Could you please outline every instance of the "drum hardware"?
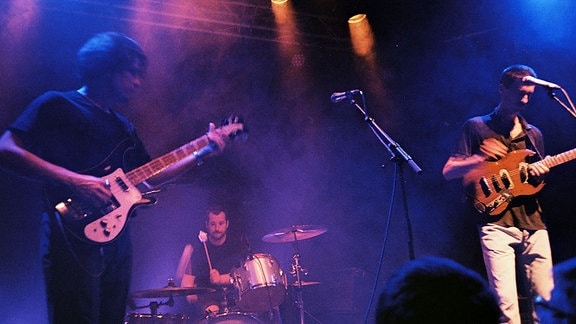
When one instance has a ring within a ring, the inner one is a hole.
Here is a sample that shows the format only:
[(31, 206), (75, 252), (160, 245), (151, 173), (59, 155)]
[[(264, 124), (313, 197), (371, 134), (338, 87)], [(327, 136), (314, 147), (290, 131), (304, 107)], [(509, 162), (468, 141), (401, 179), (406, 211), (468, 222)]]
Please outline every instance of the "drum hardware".
[(301, 256), (299, 250), (298, 241), (315, 237), (324, 233), (328, 230), (324, 227), (315, 225), (293, 225), (293, 226), (275, 231), (266, 235), (262, 239), (263, 241), (273, 243), (284, 243), (293, 242), (294, 249), (295, 251), (292, 258), (292, 262), (290, 274), (296, 278), (296, 281), (291, 286), (295, 287), (296, 293), (296, 305), (299, 310), (300, 320), (300, 324), (304, 324), (305, 311), (302, 290), (303, 285), (302, 275), (306, 275), (308, 274), (307, 270), (302, 267), (300, 261)]
[(173, 297), (183, 296), (213, 292), (216, 290), (212, 288), (190, 287), (179, 287), (175, 285), (174, 280), (170, 278), (166, 287), (155, 289), (142, 290), (130, 294), (130, 298), (168, 298), (168, 300), (159, 302), (155, 301), (150, 302), (148, 305), (140, 306), (133, 305), (132, 309), (138, 309), (149, 308), (152, 316), (161, 316), (157, 312), (159, 307), (165, 305), (172, 307), (174, 305), (174, 301)]
[(154, 316), (159, 315), (158, 313), (158, 309), (160, 306), (167, 305), (171, 307), (174, 306), (174, 302), (173, 298), (168, 299), (170, 300), (163, 302), (165, 301), (160, 302), (154, 301), (151, 302), (147, 305), (130, 307), (134, 310), (139, 309), (149, 308), (150, 310), (150, 315)]
[(292, 267), (294, 270), (294, 276), (296, 276), (296, 280), (295, 284), (297, 300), (296, 298), (296, 306), (298, 307), (300, 315), (300, 323), (303, 324), (304, 322), (304, 317), (305, 311), (303, 298), (302, 291), (302, 280), (301, 278), (302, 268), (300, 264), (300, 255), (298, 251), (297, 240), (295, 240), (295, 245), (296, 251), (293, 256), (293, 262)]
[(263, 322), (259, 320), (255, 314), (238, 312), (225, 312), (206, 317), (205, 321), (200, 322), (203, 324), (221, 323), (224, 324), (262, 324)]
[(163, 288), (153, 289), (144, 290), (135, 292), (130, 295), (133, 298), (156, 298), (175, 297), (191, 295), (202, 294), (206, 293), (215, 292), (215, 289), (211, 288), (199, 287), (186, 287), (170, 286), (170, 285)]
[(319, 285), (320, 283), (321, 282), (313, 281), (302, 281), (300, 282), (295, 282), (290, 285), (290, 286), (295, 287), (303, 287), (315, 285)]
[(224, 313), (227, 313), (231, 310), (229, 309), (228, 296), (227, 288), (228, 287), (224, 286), (222, 288), (222, 300), (220, 304), (220, 309), (223, 310)]
[(128, 315), (126, 320), (123, 324), (185, 324), (189, 323), (190, 317), (184, 314), (158, 314), (154, 315), (150, 314), (144, 314), (134, 313)]

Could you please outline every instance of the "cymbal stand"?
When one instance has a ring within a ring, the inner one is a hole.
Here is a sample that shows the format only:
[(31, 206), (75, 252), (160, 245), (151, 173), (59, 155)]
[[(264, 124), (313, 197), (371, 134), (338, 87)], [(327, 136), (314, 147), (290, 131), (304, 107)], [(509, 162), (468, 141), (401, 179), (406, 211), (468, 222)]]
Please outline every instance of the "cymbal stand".
[(296, 231), (293, 231), (295, 252), (292, 258), (293, 261), (291, 274), (296, 277), (297, 282), (296, 289), (296, 294), (297, 296), (296, 303), (299, 310), (300, 320), (300, 324), (304, 324), (304, 317), (305, 313), (304, 304), (302, 293), (302, 285), (301, 274), (303, 271), (306, 275), (306, 271), (301, 267), (300, 260), (300, 255), (298, 246), (298, 242), (296, 234)]
[(222, 289), (222, 301), (220, 305), (221, 309), (224, 313), (228, 313), (230, 311), (228, 303), (228, 296), (227, 287), (223, 286)]
[(170, 296), (167, 302), (161, 301), (162, 302), (153, 301), (151, 302), (147, 305), (135, 307), (132, 309), (138, 309), (149, 308), (152, 316), (157, 315), (158, 308), (161, 306), (166, 305), (170, 306), (170, 307), (174, 306), (174, 301), (173, 296)]
[[(132, 308), (135, 309), (150, 308), (151, 314), (152, 315), (157, 315), (158, 308), (161, 306), (166, 305), (173, 307), (174, 305), (174, 300), (172, 294), (170, 294), (169, 299), (165, 302), (161, 301), (161, 302), (154, 301), (149, 303), (148, 305), (136, 307)], [(169, 277), (168, 282), (168, 287), (175, 287), (174, 279)]]

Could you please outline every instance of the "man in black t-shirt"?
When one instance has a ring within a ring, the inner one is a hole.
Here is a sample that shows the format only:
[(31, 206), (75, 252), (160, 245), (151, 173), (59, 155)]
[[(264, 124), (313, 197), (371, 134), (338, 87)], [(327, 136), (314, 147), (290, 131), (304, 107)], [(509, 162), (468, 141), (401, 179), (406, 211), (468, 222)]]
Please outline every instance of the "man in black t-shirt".
[[(113, 217), (96, 218), (131, 205), (118, 198), (121, 194), (132, 195), (138, 192), (128, 178), (109, 175), (120, 167), (125, 173), (150, 160), (133, 126), (117, 110), (124, 109), (143, 81), (148, 60), (137, 42), (119, 33), (108, 32), (96, 35), (86, 42), (77, 53), (77, 62), (83, 86), (78, 90), (62, 92), (47, 92), (32, 102), (22, 114), (0, 137), (0, 168), (18, 176), (38, 182), (54, 194), (65, 193), (64, 199), (46, 203), (42, 224), (42, 263), (45, 277), (49, 323), (123, 323), (131, 273), (132, 252), (128, 230), (116, 232), (112, 241), (105, 241), (117, 227), (115, 221), (127, 218), (129, 210), (124, 214), (115, 212)], [(210, 150), (201, 150), (187, 156), (140, 184), (149, 188), (162, 184), (197, 164), (201, 155), (217, 153), (224, 148), (226, 136), (211, 123), (206, 138)], [(84, 227), (83, 220), (92, 218), (96, 214), (94, 221)]]
[[(220, 207), (211, 207), (207, 212), (205, 222), (207, 256), (203, 243), (198, 240), (193, 244), (194, 248), (191, 258), (182, 280), (182, 287), (196, 287), (215, 288), (216, 292), (207, 294), (186, 296), (189, 302), (197, 304), (202, 311), (209, 315), (213, 315), (226, 310), (222, 308), (233, 305), (235, 298), (234, 282), (231, 273), (234, 268), (240, 267), (248, 252), (246, 243), (236, 236), (231, 236), (229, 231), (230, 221), (225, 210)], [(230, 304), (224, 305), (225, 301)]]

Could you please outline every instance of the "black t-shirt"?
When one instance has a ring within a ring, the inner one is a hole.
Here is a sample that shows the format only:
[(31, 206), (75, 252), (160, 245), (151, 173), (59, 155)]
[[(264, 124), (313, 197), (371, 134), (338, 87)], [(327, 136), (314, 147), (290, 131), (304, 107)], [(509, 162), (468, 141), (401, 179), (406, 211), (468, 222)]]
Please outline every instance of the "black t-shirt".
[[(50, 162), (77, 172), (93, 169), (109, 158), (115, 168), (120, 167), (128, 171), (147, 162), (151, 159), (139, 139), (133, 126), (122, 116), (115, 112), (107, 113), (102, 110), (76, 91), (60, 92), (51, 91), (44, 94), (33, 101), (16, 121), (10, 126), (10, 130), (23, 140), (25, 146), (29, 151)], [(125, 154), (123, 148), (132, 148)]]
[[(229, 273), (236, 267), (240, 267), (245, 259), (246, 254), (243, 249), (240, 239), (231, 238), (228, 234), (227, 240), (222, 245), (218, 246), (212, 245), (208, 240), (206, 243), (212, 266), (222, 274)], [(204, 287), (214, 287), (210, 284), (209, 273), (210, 275), (210, 270), (203, 244), (199, 242), (194, 245), (194, 250), (191, 258), (190, 267), (187, 272), (195, 276), (196, 277), (195, 282), (197, 286)]]
[[(206, 243), (212, 266), (222, 274), (230, 273), (235, 268), (241, 267), (247, 255), (246, 248), (246, 243), (242, 243), (240, 238), (229, 233), (224, 244), (218, 246), (212, 245), (208, 240)], [(199, 295), (202, 308), (210, 304), (220, 304), (223, 300), (224, 293), (222, 291), (222, 287), (210, 284), (210, 269), (204, 247), (202, 243), (198, 241), (194, 245), (194, 250), (188, 267), (186, 273), (195, 276), (195, 285), (199, 287), (215, 288), (217, 291), (214, 293)], [(232, 285), (227, 288), (228, 303), (233, 306), (238, 293)]]
[[(45, 160), (79, 173), (103, 176), (121, 167), (124, 171), (128, 171), (149, 161), (150, 157), (140, 141), (132, 124), (127, 121), (125, 117), (115, 112), (107, 113), (76, 91), (59, 92), (49, 91), (34, 100), (9, 128), (22, 141), (25, 148)], [(128, 231), (124, 230), (112, 244), (104, 245), (101, 250), (98, 246), (58, 234), (62, 232), (52, 201), (46, 202), (43, 224), (43, 254), (52, 257), (65, 252), (73, 242), (76, 250), (75, 254), (77, 258), (90, 259), (92, 254), (98, 255), (109, 250), (118, 257), (130, 255), (130, 245)]]
[[(471, 118), (465, 122), (461, 133), (456, 143), (452, 156), (457, 157), (468, 157), (480, 152), (480, 146), (483, 140), (489, 138), (494, 138), (498, 140), (508, 147), (509, 152), (522, 149), (529, 149), (537, 153), (528, 162), (534, 162), (541, 159), (544, 155), (544, 146), (542, 134), (539, 129), (534, 126), (527, 123), (525, 119), (519, 116), (520, 122), (522, 126), (522, 131), (520, 135), (514, 138), (510, 137), (509, 132), (498, 117), (496, 110), (487, 115)], [(542, 219), (542, 213), (541, 208), (536, 196), (518, 196), (513, 199), (506, 210), (500, 215), (492, 216), (480, 215), (480, 223), (491, 223), (503, 226), (514, 226), (522, 229), (531, 230), (545, 229), (546, 227)]]

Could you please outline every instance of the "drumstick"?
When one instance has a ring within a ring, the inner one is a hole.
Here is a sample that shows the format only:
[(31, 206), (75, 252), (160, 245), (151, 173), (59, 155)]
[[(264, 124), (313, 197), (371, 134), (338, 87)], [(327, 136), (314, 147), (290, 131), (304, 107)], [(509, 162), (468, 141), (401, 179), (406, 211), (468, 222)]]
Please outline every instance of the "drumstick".
[(181, 281), (189, 262), (190, 262), (190, 258), (193, 252), (193, 248), (191, 244), (186, 244), (186, 245), (183, 251), (176, 271), (176, 276), (175, 278), (177, 282)]
[(202, 242), (204, 247), (207, 260), (210, 270), (212, 270), (213, 269), (210, 258), (206, 243), (207, 239), (208, 239), (207, 234), (206, 232), (202, 231), (200, 231), (198, 237), (201, 242)]

